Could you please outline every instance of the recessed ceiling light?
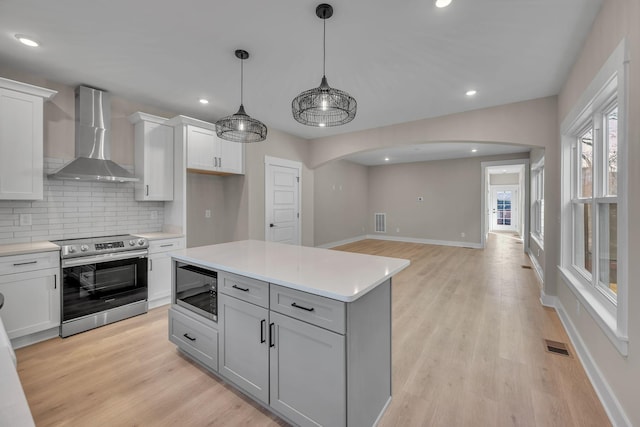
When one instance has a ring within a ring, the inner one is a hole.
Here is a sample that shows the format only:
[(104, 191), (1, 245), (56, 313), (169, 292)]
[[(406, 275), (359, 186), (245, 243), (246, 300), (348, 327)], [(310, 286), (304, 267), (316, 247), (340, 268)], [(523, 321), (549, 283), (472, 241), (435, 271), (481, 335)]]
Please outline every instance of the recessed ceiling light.
[(205, 105), (209, 103), (209, 101), (208, 100), (204, 98), (200, 98), (199, 101), (201, 104)]
[(383, 160), (388, 161), (390, 160), (389, 157), (384, 157), (386, 158)]
[(15, 34), (15, 38), (23, 44), (30, 47), (36, 47), (40, 46), (40, 43), (28, 36), (20, 34)]
[(324, 123), (319, 123), (318, 126), (320, 127), (324, 127), (327, 125)]
[(469, 90), (466, 93), (467, 96), (473, 96), (477, 94), (477, 91), (473, 89)]
[(472, 153), (476, 153), (478, 150), (474, 148), (474, 149), (471, 150)]
[(449, 6), (452, 0), (436, 0), (435, 5), (435, 6), (439, 8), (443, 8)]

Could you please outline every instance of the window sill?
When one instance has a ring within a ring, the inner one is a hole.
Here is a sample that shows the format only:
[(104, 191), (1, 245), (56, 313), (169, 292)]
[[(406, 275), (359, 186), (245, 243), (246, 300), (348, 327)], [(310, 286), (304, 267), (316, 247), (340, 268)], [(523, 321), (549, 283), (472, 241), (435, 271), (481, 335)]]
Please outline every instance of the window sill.
[(591, 290), (584, 286), (572, 272), (565, 268), (558, 266), (559, 271), (563, 280), (581, 304), (587, 311), (599, 326), (621, 355), (628, 356), (628, 337), (619, 333), (617, 329), (617, 320), (614, 314), (597, 298), (593, 294)]

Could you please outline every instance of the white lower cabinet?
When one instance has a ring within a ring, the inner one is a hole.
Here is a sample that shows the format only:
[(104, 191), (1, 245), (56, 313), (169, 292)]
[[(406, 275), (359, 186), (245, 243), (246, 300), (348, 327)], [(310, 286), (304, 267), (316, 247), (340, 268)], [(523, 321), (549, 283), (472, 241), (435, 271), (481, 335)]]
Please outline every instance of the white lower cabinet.
[(178, 346), (185, 352), (208, 367), (215, 371), (218, 371), (218, 331), (211, 326), (211, 322), (205, 319), (200, 318), (196, 319), (186, 315), (179, 311), (174, 309), (169, 309), (169, 340)]
[(170, 253), (172, 251), (184, 248), (185, 242), (185, 238), (173, 238), (171, 239), (150, 240), (149, 244), (148, 267), (148, 296), (149, 308), (152, 308), (169, 303), (171, 294), (171, 260)]
[(3, 267), (0, 271), (0, 291), (4, 296), (4, 306), (0, 312), (5, 328), (10, 339), (18, 338), (60, 326), (60, 286), (59, 253), (54, 251), (41, 254), (34, 254), (0, 257), (0, 263)]
[(218, 300), (219, 313), (218, 317), (221, 337), (220, 344), (220, 374), (257, 399), (266, 404), (269, 404), (269, 346), (268, 341), (269, 311), (265, 308), (219, 293)]
[(270, 406), (292, 421), (302, 426), (345, 426), (346, 419), (345, 337), (341, 335), (271, 311), (270, 318), (275, 338), (272, 337), (273, 345), (270, 349)]

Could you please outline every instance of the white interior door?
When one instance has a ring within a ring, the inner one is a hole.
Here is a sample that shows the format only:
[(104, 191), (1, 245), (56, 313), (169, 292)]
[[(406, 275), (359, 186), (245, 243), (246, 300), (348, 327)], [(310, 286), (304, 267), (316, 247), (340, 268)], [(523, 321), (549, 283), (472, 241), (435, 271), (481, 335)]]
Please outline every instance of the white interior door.
[(301, 245), (300, 226), (300, 185), (301, 163), (266, 156), (265, 161), (265, 240), (269, 241)]
[(491, 231), (517, 231), (519, 214), (518, 210), (519, 202), (517, 186), (491, 186), (491, 193), (490, 218), (491, 218), (490, 227)]

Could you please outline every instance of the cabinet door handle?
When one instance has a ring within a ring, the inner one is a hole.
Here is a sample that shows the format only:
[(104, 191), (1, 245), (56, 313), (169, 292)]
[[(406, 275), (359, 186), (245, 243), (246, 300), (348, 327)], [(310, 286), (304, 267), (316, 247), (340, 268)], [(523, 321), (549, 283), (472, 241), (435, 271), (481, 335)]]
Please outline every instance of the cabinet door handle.
[(159, 246), (161, 247), (171, 247), (175, 244), (172, 243), (170, 244), (165, 244)]
[(270, 323), (269, 328), (269, 347), (275, 347), (275, 331), (274, 327), (275, 325), (274, 323)]
[(220, 157), (218, 157), (219, 161), (219, 167), (222, 167), (222, 158)]
[(54, 289), (57, 289), (57, 275), (54, 275)]
[(265, 333), (266, 319), (262, 319), (260, 323), (260, 337), (261, 335), (260, 343), (265, 343), (266, 339), (265, 337)]
[(249, 288), (243, 288), (238, 286), (234, 284), (232, 287), (232, 288), (237, 289), (244, 292), (248, 292), (249, 290)]
[(149, 185), (144, 186), (146, 187), (146, 196), (150, 195), (149, 194)]
[(14, 263), (13, 266), (21, 266), (26, 265), (37, 264), (38, 261), (28, 261), (30, 262)]
[(152, 271), (153, 269), (153, 260), (151, 259), (149, 259), (149, 271)]
[(314, 308), (312, 307), (307, 307), (299, 305), (295, 302), (294, 302), (290, 305), (293, 307), (304, 310), (309, 312), (313, 312), (314, 310)]
[(183, 336), (189, 340), (192, 341), (196, 341), (196, 338), (193, 338), (188, 335), (188, 333), (185, 333)]

